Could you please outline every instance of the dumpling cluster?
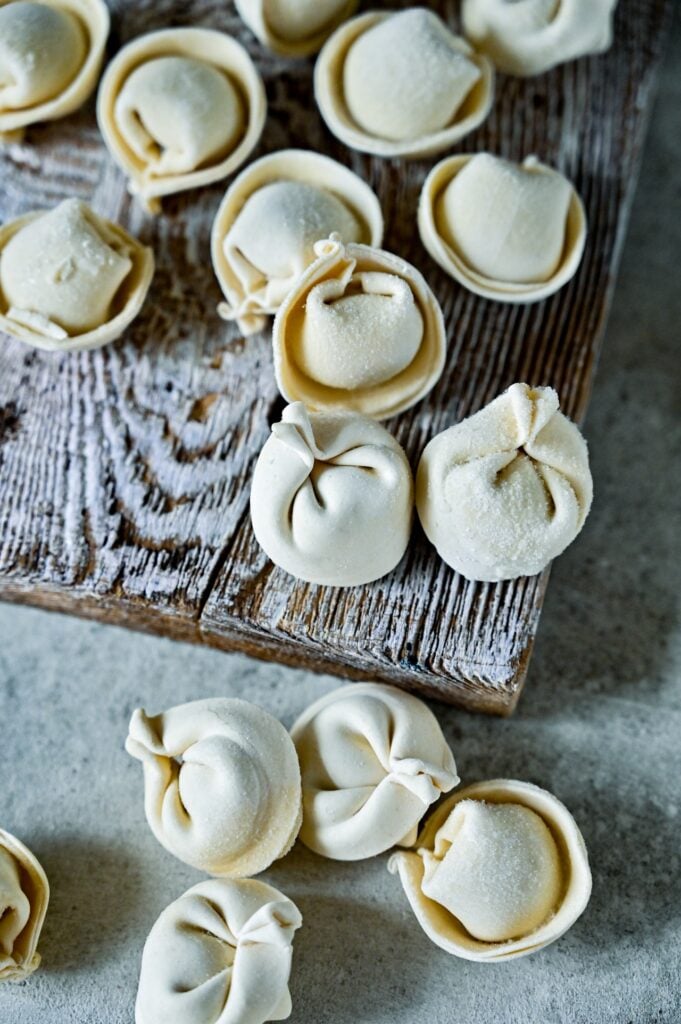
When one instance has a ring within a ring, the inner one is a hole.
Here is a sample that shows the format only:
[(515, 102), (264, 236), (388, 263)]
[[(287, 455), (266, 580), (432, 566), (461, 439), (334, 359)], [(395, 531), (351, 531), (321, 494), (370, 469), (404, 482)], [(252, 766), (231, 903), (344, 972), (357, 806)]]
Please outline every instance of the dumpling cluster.
[(334, 233), (343, 241), (380, 245), (383, 233), (383, 219), (377, 197), (366, 183), (346, 167), (327, 157), (306, 150), (284, 150), (264, 157), (252, 164), (240, 174), (226, 192), (213, 224), (211, 243), (213, 265), (225, 298), (217, 310), (224, 319), (236, 320), (241, 331), (247, 335), (263, 328), (267, 317), (277, 312), (287, 294), (315, 258), (314, 244)]
[(411, 471), (404, 452), (395, 439), (375, 421), (353, 413), (309, 413), (301, 402), (285, 407), (281, 422), (273, 425), (272, 432), (258, 458), (253, 477), (250, 502), (251, 521), (256, 538), (268, 557), (278, 566), (298, 578), (308, 582), (333, 586), (356, 586), (380, 578), (396, 567), (407, 547), (412, 522), (413, 488)]
[(333, 30), (343, 21), (354, 13), (359, 0), (236, 0), (236, 7), (243, 20), (254, 33), (261, 43), (282, 56), (303, 57), (315, 53)]
[(317, 258), (290, 291), (276, 316), (273, 333), (274, 366), (279, 390), (288, 401), (303, 401), (309, 409), (320, 411), (350, 410), (381, 419), (397, 414), (422, 399), (442, 375), (446, 346), (444, 319), (438, 302), (421, 274), (403, 259), (381, 250), (358, 244), (343, 245), (336, 237), (315, 245)]
[(593, 489), (586, 444), (577, 427), (560, 412), (558, 395), (551, 387), (532, 388), (525, 384), (517, 384), (474, 415), (436, 436), (427, 446), (421, 458), (416, 477), (416, 507), (426, 534), (446, 563), (470, 580), (499, 581), (539, 573), (573, 541), (583, 526), (591, 505)]
[(574, 276), (582, 257), (586, 238), (586, 219), (582, 203), (574, 187), (563, 175), (529, 156), (520, 166), (487, 153), (447, 158), (434, 167), (425, 181), (419, 207), (418, 223), (423, 244), (439, 265), (468, 289), (482, 296), (504, 302), (525, 303), (537, 301), (554, 293)]
[(228, 176), (244, 162), (259, 140), (266, 116), (266, 101), (263, 83), (246, 50), (230, 36), (212, 29), (165, 29), (139, 37), (122, 48), (106, 70), (98, 95), (97, 113), (99, 125), (110, 152), (130, 178), (130, 190), (140, 198), (152, 213), (160, 210), (159, 197), (213, 182)]
[(49, 883), (42, 867), (32, 852), (13, 835), (0, 829), (0, 981), (21, 981), (37, 969), (41, 960), (37, 947), (46, 913), (49, 899)]
[(0, 327), (9, 334), (38, 348), (65, 351), (96, 348), (118, 337), (137, 315), (145, 299), (154, 271), (153, 253), (118, 225), (99, 216), (80, 200), (66, 199), (52, 210), (27, 214), (0, 227)]
[(63, 117), (80, 107), (94, 89), (101, 65), (109, 29), (109, 12), (104, 0), (52, 0), (48, 3), (25, 0), (11, 0), (0, 5), (0, 142), (20, 138), (26, 126)]
[(350, 147), (381, 156), (423, 157), (447, 149), (480, 124), (490, 111), (493, 93), (493, 72), (491, 62), (473, 50), (465, 40), (453, 34), (435, 13), (420, 6), (399, 12), (370, 12), (344, 23), (325, 44), (315, 67), (315, 95), (322, 116), (333, 134)]

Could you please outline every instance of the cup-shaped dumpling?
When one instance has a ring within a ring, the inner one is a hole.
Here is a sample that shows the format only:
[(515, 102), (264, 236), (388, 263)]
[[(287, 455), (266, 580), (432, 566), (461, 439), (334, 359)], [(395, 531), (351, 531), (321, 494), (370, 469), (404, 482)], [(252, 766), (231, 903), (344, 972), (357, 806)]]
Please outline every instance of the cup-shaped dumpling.
[(396, 852), (390, 859), (389, 870), (398, 873), (417, 920), (432, 941), (449, 953), (470, 960), (495, 963), (523, 956), (541, 949), (564, 934), (584, 911), (591, 893), (591, 877), (585, 843), (573, 816), (552, 794), (532, 784), (510, 780), (492, 780), (468, 786), (445, 800), (428, 818), (412, 850)]
[(303, 57), (317, 52), (330, 33), (343, 21), (354, 13), (359, 0), (236, 0), (236, 7), (243, 20), (266, 47), (283, 56)]
[(109, 12), (104, 0), (51, 0), (47, 3), (24, 0), (0, 0), (0, 141), (19, 139), (27, 125), (60, 118), (80, 107), (94, 89), (101, 65), (109, 29)]
[(0, 982), (7, 980), (15, 981), (24, 979), (38, 967), (41, 959), (37, 947), (49, 900), (49, 885), (44, 870), (32, 852), (12, 834), (0, 829)]
[(289, 574), (308, 582), (332, 586), (354, 586), (374, 581), (394, 569), (406, 550), (410, 534), (413, 505), (412, 474), (404, 452), (396, 440), (375, 421), (353, 413), (309, 413), (301, 402), (285, 407), (281, 422), (272, 425), (272, 433), (259, 456), (254, 472), (250, 502), (251, 519), (256, 538), (270, 559)]
[(533, 388), (519, 382), (471, 417), (437, 435), (427, 445), (420, 460), (416, 480), (416, 505), (424, 531), (444, 561), (471, 581), (500, 581), (539, 573), (574, 540), (584, 524), (591, 505), (593, 489), (586, 443), (578, 428), (560, 412), (558, 394), (550, 387)]
[(498, 69), (509, 74), (525, 77), (539, 74), (559, 64), (589, 54), (601, 53), (610, 47), (612, 40), (612, 16), (617, 0), (492, 0), (463, 0), (462, 13), (464, 33), (474, 46), (489, 57)]
[(315, 244), (316, 260), (292, 288), (276, 316), (273, 332), (274, 368), (280, 392), (289, 401), (301, 401), (314, 411), (350, 410), (379, 419), (390, 417), (414, 405), (430, 391), (442, 374), (447, 347), (442, 310), (422, 275), (402, 258), (375, 248), (359, 244), (344, 245), (335, 237)]
[(483, 121), (490, 111), (493, 95), (493, 67), (486, 57), (474, 51), (464, 39), (452, 33), (436, 14), (421, 6), (398, 12), (369, 12), (340, 25), (324, 46), (316, 63), (314, 79), (315, 96), (322, 116), (332, 133), (351, 148), (385, 157), (424, 157), (449, 148)]
[(357, 860), (375, 856), (398, 844), (411, 845), (416, 839), (418, 824), (430, 805), (459, 783), (454, 758), (434, 715), (424, 703), (413, 696), (389, 686), (369, 683), (342, 687), (321, 698), (306, 709), (290, 730), (300, 759), (303, 791), (303, 822), (299, 839), (319, 854), (337, 860)]
[(292, 1007), (288, 985), (291, 967), (293, 935), (302, 923), (301, 913), (293, 902), (274, 887), (254, 879), (236, 880), (213, 879), (196, 884), (165, 909), (152, 927), (144, 947), (136, 1006), (136, 1024), (259, 1024), (288, 1018)]
[(154, 271), (153, 253), (120, 226), (99, 216), (80, 200), (67, 198), (52, 210), (26, 214), (0, 227), (0, 330), (35, 347), (58, 352), (97, 348), (117, 338), (138, 314), (146, 296)]
[(265, 156), (247, 167), (229, 187), (219, 208), (213, 225), (211, 243), (213, 265), (225, 298), (217, 310), (223, 318), (236, 321), (245, 336), (265, 327), (267, 316), (276, 313), (288, 292), (315, 258), (314, 243), (335, 233), (345, 242), (357, 242), (378, 246), (382, 242), (383, 220), (379, 201), (369, 186), (345, 166), (325, 156), (304, 150), (284, 150)]
[(139, 709), (132, 714), (125, 750), (143, 763), (145, 788), (145, 810), (148, 823), (159, 842), (180, 860), (212, 874), (236, 877), (255, 875), (288, 852), (295, 840), (301, 823), (301, 787), (298, 761), (293, 744), (282, 724), (261, 708), (241, 699), (217, 698), (182, 704), (154, 717)]
[(99, 91), (97, 109), (98, 122), (108, 149), (130, 179), (130, 191), (139, 197), (150, 212), (160, 211), (159, 197), (214, 182), (234, 172), (246, 160), (260, 138), (266, 115), (266, 98), (262, 80), (247, 52), (236, 40), (219, 31), (195, 28), (176, 28), (149, 33), (128, 43), (107, 67)]
[(420, 199), (418, 221), (422, 242), (435, 261), (449, 274), (474, 293), (503, 302), (528, 303), (543, 299), (555, 292), (574, 276), (582, 257), (586, 238), (586, 218), (581, 200), (573, 186), (563, 175), (529, 156), (520, 166), (486, 153), (447, 158), (433, 168), (424, 184)]

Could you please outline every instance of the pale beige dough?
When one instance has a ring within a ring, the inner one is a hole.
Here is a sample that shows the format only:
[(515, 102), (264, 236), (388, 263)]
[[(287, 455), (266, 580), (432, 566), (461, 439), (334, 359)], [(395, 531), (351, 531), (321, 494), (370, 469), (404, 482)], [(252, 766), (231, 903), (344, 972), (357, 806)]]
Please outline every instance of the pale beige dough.
[(42, 867), (33, 853), (17, 838), (0, 828), (0, 981), (23, 981), (36, 970), (42, 960), (37, 948), (49, 901), (49, 883)]
[(282, 56), (295, 57), (304, 57), (316, 52), (331, 32), (345, 19), (353, 14), (357, 6), (357, 0), (236, 0), (236, 7), (244, 21), (264, 45)]

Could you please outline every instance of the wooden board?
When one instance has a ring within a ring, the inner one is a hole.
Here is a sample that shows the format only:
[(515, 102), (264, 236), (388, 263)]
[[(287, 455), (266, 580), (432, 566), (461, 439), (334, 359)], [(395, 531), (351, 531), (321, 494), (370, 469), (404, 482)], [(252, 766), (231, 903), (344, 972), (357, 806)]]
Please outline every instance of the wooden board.
[[(147, 217), (127, 195), (123, 178), (104, 150), (91, 107), (72, 118), (30, 129), (24, 143), (8, 147), (0, 156), (0, 221), (76, 194), (154, 246), (158, 269), (143, 313), (121, 341), (98, 352), (50, 356), (3, 337), (0, 342), (0, 597), (349, 676), (387, 680), (469, 708), (500, 713), (511, 712), (522, 689), (549, 574), (497, 585), (468, 583), (442, 563), (416, 527), (410, 549), (396, 572), (371, 586), (342, 590), (304, 585), (271, 566), (254, 541), (246, 506), (252, 466), (282, 405), (274, 383), (268, 333), (244, 341), (215, 315), (220, 292), (210, 266), (208, 232), (225, 184), (168, 199), (158, 220)], [(332, 154), (363, 175), (381, 196), (387, 227), (386, 244), (423, 270), (444, 307), (449, 339), (448, 365), (439, 385), (416, 409), (388, 423), (415, 462), (430, 436), (479, 408), (515, 380), (557, 387), (565, 413), (579, 420), (584, 416), (634, 188), (653, 84), (672, 5), (670, 0), (621, 0), (616, 15), (616, 44), (606, 56), (576, 61), (529, 81), (499, 77), (494, 111), (480, 130), (463, 141), (461, 150), (489, 149), (516, 161), (533, 152), (574, 179), (586, 203), (591, 231), (583, 263), (575, 279), (551, 300), (529, 307), (503, 306), (474, 297), (452, 281), (426, 256), (416, 233), (415, 212), (420, 187), (433, 160), (413, 163), (374, 159), (350, 152), (330, 136), (313, 106), (310, 61), (286, 62), (262, 51), (225, 0), (115, 0), (110, 51), (141, 32), (170, 25), (198, 24), (230, 31), (246, 43), (265, 77), (270, 107), (265, 134), (257, 155), (293, 144)], [(459, 3), (431, 3), (455, 27)]]

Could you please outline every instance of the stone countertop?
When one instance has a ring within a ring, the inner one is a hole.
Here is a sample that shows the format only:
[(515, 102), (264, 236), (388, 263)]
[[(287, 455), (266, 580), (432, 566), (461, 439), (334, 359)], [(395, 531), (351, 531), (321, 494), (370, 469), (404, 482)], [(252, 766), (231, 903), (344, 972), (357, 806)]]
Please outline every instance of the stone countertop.
[[(298, 903), (306, 921), (295, 941), (292, 1024), (642, 1024), (681, 1022), (681, 630), (678, 613), (681, 531), (679, 353), (681, 233), (680, 194), (681, 25), (677, 19), (652, 123), (603, 355), (587, 425), (596, 489), (595, 507), (582, 535), (554, 568), (527, 687), (516, 716), (506, 722), (435, 707), (465, 782), (500, 776), (529, 779), (553, 791), (573, 811), (585, 835), (594, 871), (594, 894), (586, 914), (562, 940), (536, 955), (499, 967), (450, 958), (429, 942), (412, 916), (398, 880), (386, 871), (386, 856), (350, 865), (325, 861), (300, 847), (264, 875)], [(300, 710), (337, 680), (27, 609), (0, 605), (0, 722), (2, 726), (0, 824), (26, 841), (40, 857), (53, 886), (41, 947), (43, 966), (28, 982), (0, 987), (0, 1024), (131, 1024), (141, 950), (148, 931), (162, 908), (203, 877), (162, 850), (144, 822), (141, 767), (122, 750), (130, 713), (139, 704), (154, 712), (174, 704), (217, 694), (248, 697), (290, 724)]]

